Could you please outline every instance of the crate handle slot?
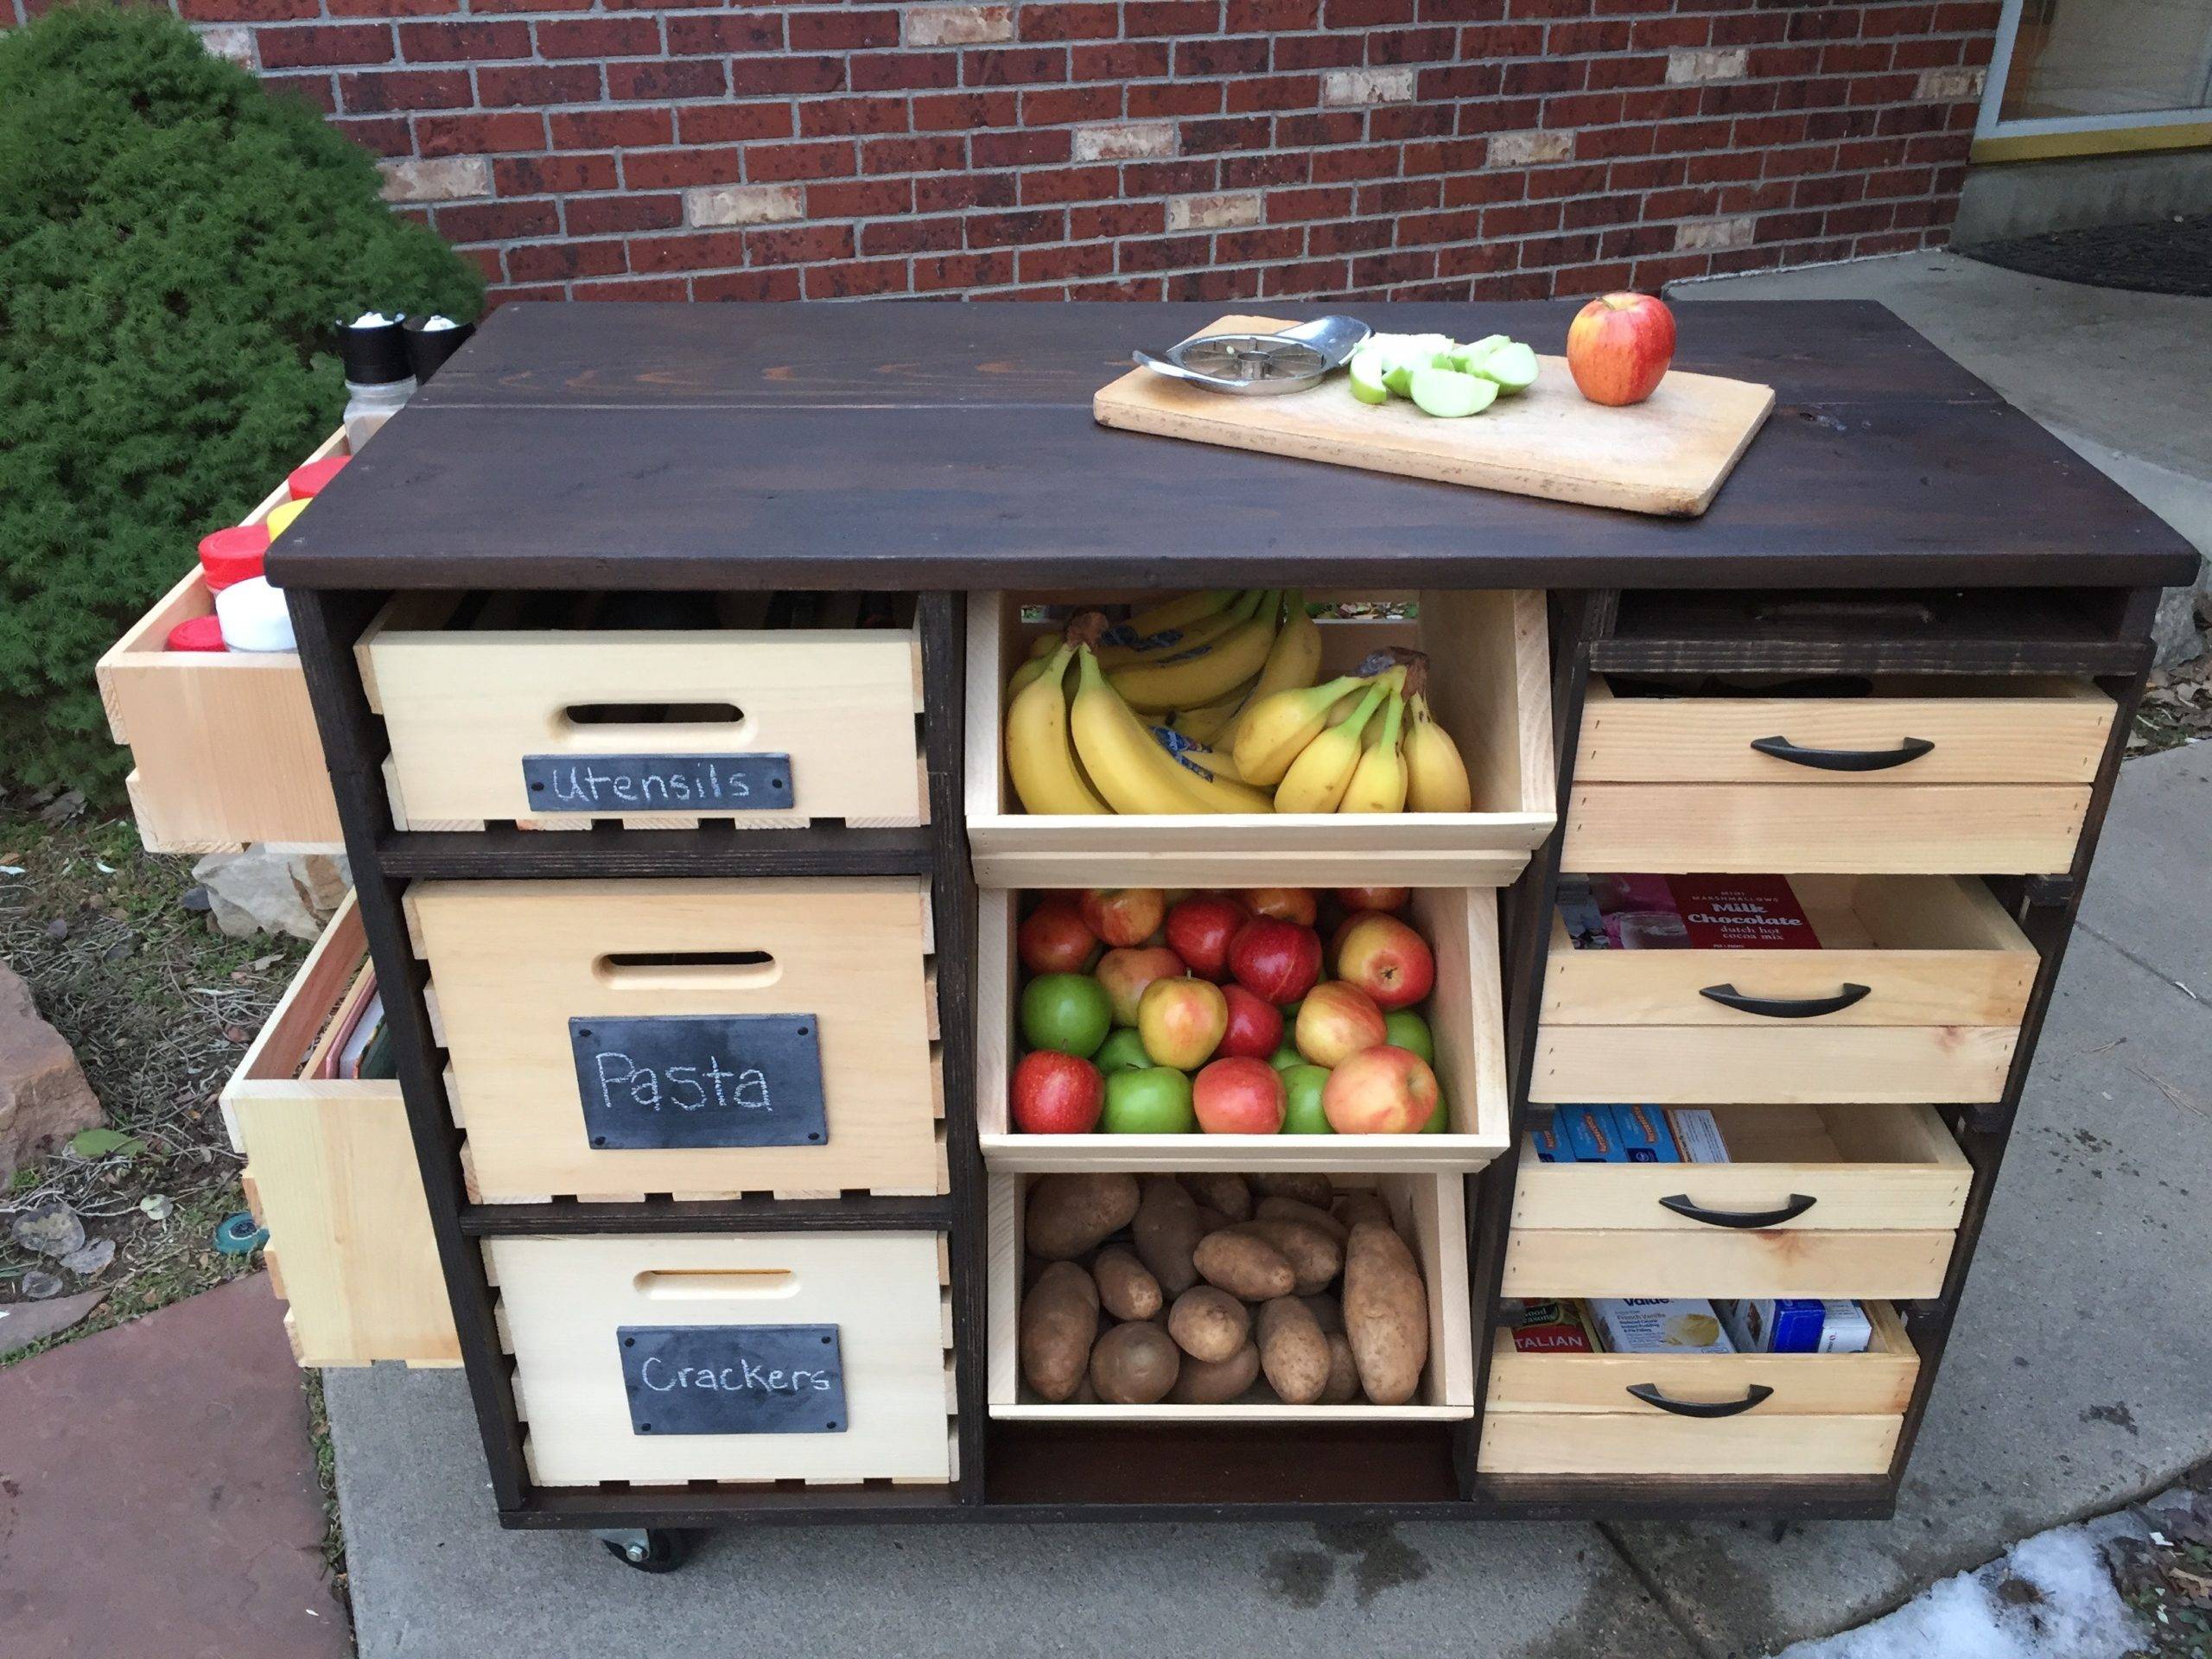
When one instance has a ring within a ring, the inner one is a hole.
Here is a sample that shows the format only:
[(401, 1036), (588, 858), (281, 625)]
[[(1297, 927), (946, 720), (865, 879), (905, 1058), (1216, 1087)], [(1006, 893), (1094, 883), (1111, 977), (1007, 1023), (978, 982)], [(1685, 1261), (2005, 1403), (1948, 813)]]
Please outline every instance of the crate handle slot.
[(658, 726), (676, 725), (723, 726), (741, 724), (747, 717), (743, 710), (728, 702), (633, 702), (582, 703), (568, 706), (562, 712), (562, 720), (571, 728), (611, 726)]
[(797, 1294), (800, 1286), (795, 1271), (780, 1268), (726, 1268), (640, 1272), (633, 1277), (632, 1287), (637, 1294), (650, 1300), (683, 1301), (787, 1298)]
[(599, 956), (593, 964), (594, 976), (602, 984), (622, 990), (687, 989), (759, 990), (772, 986), (780, 979), (781, 966), (772, 954), (758, 950), (612, 953)]

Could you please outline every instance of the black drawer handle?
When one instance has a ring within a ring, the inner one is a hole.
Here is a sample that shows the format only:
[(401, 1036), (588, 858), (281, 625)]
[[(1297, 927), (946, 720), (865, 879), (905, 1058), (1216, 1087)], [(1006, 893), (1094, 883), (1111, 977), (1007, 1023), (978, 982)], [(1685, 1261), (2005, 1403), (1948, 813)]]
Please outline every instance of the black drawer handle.
[(1719, 1004), (1744, 1013), (1780, 1019), (1814, 1018), (1839, 1012), (1857, 1003), (1872, 993), (1870, 986), (1846, 982), (1837, 995), (1828, 997), (1801, 998), (1762, 998), (1742, 994), (1731, 982), (1700, 988), (1700, 995)]
[(1770, 1386), (1748, 1384), (1743, 1399), (1731, 1402), (1703, 1402), (1673, 1400), (1663, 1394), (1656, 1384), (1629, 1385), (1626, 1391), (1639, 1401), (1674, 1414), (1700, 1419), (1717, 1419), (1734, 1416), (1751, 1410), (1771, 1396), (1774, 1391)]
[(1830, 772), (1862, 772), (1886, 770), (1899, 766), (1930, 753), (1936, 746), (1931, 741), (1906, 737), (1891, 750), (1848, 750), (1808, 748), (1798, 746), (1782, 734), (1752, 740), (1750, 746), (1758, 752), (1794, 764)]
[(1814, 1195), (1793, 1194), (1783, 1206), (1774, 1211), (1752, 1212), (1713, 1211), (1695, 1205), (1685, 1193), (1662, 1197), (1657, 1201), (1671, 1212), (1708, 1225), (1740, 1230), (1761, 1230), (1780, 1226), (1806, 1213), (1818, 1202)]

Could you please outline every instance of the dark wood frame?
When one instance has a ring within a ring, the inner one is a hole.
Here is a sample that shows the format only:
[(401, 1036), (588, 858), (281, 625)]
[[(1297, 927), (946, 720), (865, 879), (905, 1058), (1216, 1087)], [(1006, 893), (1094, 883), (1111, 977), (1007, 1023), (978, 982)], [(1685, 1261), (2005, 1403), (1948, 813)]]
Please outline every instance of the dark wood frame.
[[(382, 773), (385, 744), (360, 687), (352, 648), (385, 593), (291, 588), (290, 601), (372, 952), (386, 993), (402, 1085), (500, 1522), (510, 1528), (621, 1528), (940, 1520), (1249, 1519), (1283, 1516), (1414, 1519), (1745, 1516), (1870, 1517), (1889, 1514), (1947, 1344), (2147, 670), (2152, 589), (2071, 590), (2056, 608), (2088, 623), (2061, 631), (1963, 631), (1947, 638), (1845, 621), (1752, 635), (1721, 626), (1622, 632), (1623, 591), (1574, 588), (1552, 595), (1553, 708), (1561, 812), (1568, 795), (1585, 685), (1592, 671), (1802, 672), (1816, 670), (1974, 673), (2094, 672), (2120, 707), (2070, 876), (1996, 883), (2043, 958), (2003, 1099), (1947, 1113), (1975, 1173), (1943, 1294), (1905, 1308), (1923, 1363), (1894, 1462), (1886, 1477), (1736, 1479), (1487, 1477), (1474, 1467), (1516, 1168), (1509, 1154), (1473, 1179), (1470, 1226), (1477, 1415), (1465, 1423), (1246, 1428), (990, 1423), (986, 1406), (984, 1173), (974, 1105), (975, 893), (962, 815), (965, 595), (939, 589), (919, 595), (931, 823), (923, 830), (660, 831), (423, 833), (394, 830)], [(455, 1129), (400, 906), (405, 884), (421, 878), (926, 874), (933, 884), (950, 1180), (946, 1198), (478, 1205), (465, 1198)], [(959, 1471), (951, 1486), (538, 1489), (527, 1480), (508, 1356), (501, 1352), (478, 1242), (491, 1235), (766, 1230), (943, 1230), (951, 1245)], [(1515, 1145), (1522, 1128), (1562, 838), (1555, 833), (1502, 896), (1505, 1001)], [(1423, 579), (1444, 587), (1465, 572), (1445, 564)]]

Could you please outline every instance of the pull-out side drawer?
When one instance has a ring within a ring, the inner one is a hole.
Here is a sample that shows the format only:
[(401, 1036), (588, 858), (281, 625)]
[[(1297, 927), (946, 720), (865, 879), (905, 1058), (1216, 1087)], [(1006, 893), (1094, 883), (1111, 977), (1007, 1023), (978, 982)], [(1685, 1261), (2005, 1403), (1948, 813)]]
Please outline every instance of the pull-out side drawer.
[(563, 1196), (622, 1201), (662, 1193), (693, 1199), (760, 1192), (832, 1198), (848, 1188), (913, 1197), (946, 1190), (924, 883), (913, 877), (850, 879), (515, 881), (417, 884), (405, 896), (416, 950), (429, 961), (472, 1188), (482, 1202), (523, 1202)]
[[(296, 652), (170, 652), (164, 647), (168, 632), (181, 621), (213, 615), (214, 603), (196, 561), (188, 572), (99, 660), (96, 674), (113, 738), (132, 750), (133, 769), (125, 781), (142, 841), (149, 851), (180, 854), (234, 851), (251, 842), (297, 850), (337, 850), (343, 842), (326, 763), (299, 657)], [(289, 496), (283, 480), (242, 522), (257, 524)], [(310, 461), (344, 453), (343, 432), (335, 432), (308, 458)]]
[(1872, 696), (1827, 697), (1618, 695), (1632, 688), (1594, 677), (1587, 690), (1566, 828), (1563, 868), (1573, 871), (1750, 871), (2060, 874), (2069, 870), (2116, 705), (2089, 681), (2062, 678), (1876, 681)]
[(1866, 1304), (1875, 1334), (1865, 1354), (1674, 1355), (1531, 1353), (1516, 1351), (1506, 1331), (1496, 1332), (1478, 1466), (1484, 1474), (1671, 1475), (1675, 1476), (1880, 1474), (1888, 1470), (1918, 1371), (1919, 1358), (1893, 1306), (1874, 1300)]
[(2001, 1098), (2039, 956), (1979, 878), (1938, 875), (1792, 876), (1791, 883), (1821, 950), (1577, 950), (1555, 915), (1530, 1098), (1552, 1103), (1620, 1099), (1675, 1104), (1746, 1100), (1988, 1102)]
[(531, 1478), (544, 1485), (679, 1485), (696, 1481), (948, 1482), (954, 1471), (950, 1426), (955, 1409), (945, 1251), (936, 1233), (741, 1234), (496, 1238), (484, 1243), (487, 1272), (497, 1287), (500, 1337), (515, 1360), (514, 1384)]
[[(401, 830), (481, 829), (487, 821), (518, 821), (542, 829), (588, 829), (595, 820), (635, 828), (689, 828), (709, 819), (745, 830), (800, 827), (827, 819), (855, 827), (916, 826), (925, 815), (915, 716), (921, 711), (918, 634), (910, 627), (760, 627), (744, 609), (766, 595), (722, 595), (689, 626), (627, 627), (594, 595), (548, 601), (504, 593), (475, 599), (425, 594), (397, 596), (355, 647), (365, 692), (391, 739), (386, 779)], [(563, 626), (545, 626), (532, 607), (551, 604)]]
[(223, 1091), (221, 1103), (235, 1145), (246, 1154), (245, 1186), (254, 1215), (271, 1235), (265, 1255), (276, 1292), (289, 1302), (286, 1326), (299, 1362), (305, 1366), (348, 1366), (393, 1359), (420, 1364), (458, 1363), (457, 1339), (399, 1084), (396, 1081), (303, 1078), (299, 1075), (328, 1023), (366, 968), (367, 950), (359, 916), (349, 894)]
[(1524, 1144), (1501, 1291), (1508, 1296), (1881, 1296), (1908, 1300), (1940, 1294), (1972, 1179), (1971, 1166), (1937, 1114), (1924, 1104), (1808, 1106), (1751, 1105), (1713, 1109), (1733, 1161), (1726, 1164), (1544, 1163)]

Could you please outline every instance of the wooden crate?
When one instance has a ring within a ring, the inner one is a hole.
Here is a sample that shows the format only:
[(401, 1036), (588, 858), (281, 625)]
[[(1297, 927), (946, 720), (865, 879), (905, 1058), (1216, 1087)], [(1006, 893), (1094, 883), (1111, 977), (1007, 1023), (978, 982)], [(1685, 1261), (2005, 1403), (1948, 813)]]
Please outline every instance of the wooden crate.
[[(1483, 1473), (1707, 1476), (1885, 1474), (1919, 1370), (1919, 1357), (1893, 1306), (1878, 1300), (1865, 1304), (1875, 1332), (1865, 1354), (1671, 1355), (1517, 1352), (1504, 1330), (1496, 1332), (1478, 1466)], [(1667, 1399), (1688, 1404), (1745, 1401), (1754, 1388), (1772, 1391), (1738, 1415), (1707, 1419), (1675, 1414), (1628, 1392), (1637, 1386), (1656, 1388)]]
[[(133, 768), (125, 781), (142, 840), (151, 852), (197, 854), (238, 850), (249, 842), (268, 843), (287, 850), (339, 850), (343, 843), (329, 778), (299, 658), (296, 652), (187, 652), (165, 650), (166, 635), (181, 621), (213, 614), (213, 602), (195, 560), (189, 572), (99, 659), (95, 672), (114, 740), (132, 749)], [(242, 522), (255, 524), (289, 497), (282, 481)], [(306, 459), (312, 461), (345, 452), (343, 430), (334, 432)]]
[(1414, 645), (1430, 654), (1429, 696), (1437, 717), (1457, 741), (1472, 779), (1476, 810), (1465, 814), (1121, 816), (1026, 815), (1014, 797), (1003, 762), (1003, 685), (1033, 640), (1052, 625), (1021, 620), (1024, 607), (1141, 598), (1128, 594), (1054, 595), (984, 592), (969, 595), (965, 796), (970, 852), (981, 887), (1305, 885), (1508, 885), (1556, 823), (1546, 606), (1541, 593), (1439, 590), (1402, 594), (1309, 594), (1315, 602), (1355, 598), (1417, 601), (1419, 619), (1322, 620), (1324, 676), (1345, 672), (1376, 648)]
[[(398, 594), (357, 643), (356, 655), (370, 708), (384, 718), (391, 751), (385, 772), (396, 822), (402, 830), (480, 830), (486, 822), (512, 821), (546, 830), (578, 830), (608, 822), (635, 829), (693, 828), (706, 819), (753, 830), (841, 822), (850, 827), (916, 826), (925, 820), (926, 798), (915, 721), (922, 709), (918, 633), (912, 627), (641, 629), (516, 626), (522, 595), (494, 594), (480, 606), (454, 594)], [(611, 756), (736, 756), (787, 755), (791, 798), (781, 810), (688, 804), (662, 787), (656, 810), (550, 810), (548, 793), (525, 778), (525, 756), (588, 762)], [(747, 596), (726, 594), (716, 601), (725, 619), (745, 613)]]
[[(1561, 918), (1554, 915), (1530, 1099), (1540, 1103), (1620, 1099), (1671, 1104), (1753, 1099), (1770, 1102), (1923, 1101), (1957, 1103), (1993, 1102), (2002, 1096), (2039, 956), (1980, 878), (1942, 875), (1793, 876), (1791, 881), (1821, 950), (1574, 950)], [(1814, 1017), (1771, 1016), (1727, 1007), (1701, 993), (1726, 986), (1751, 997), (1783, 1000), (1834, 998), (1850, 984), (1867, 988), (1852, 1005)]]
[(1192, 1169), (1471, 1171), (1484, 1166), (1504, 1150), (1510, 1138), (1495, 893), (1486, 888), (1414, 889), (1410, 919), (1433, 946), (1438, 977), (1427, 1006), (1436, 1050), (1435, 1070), (1447, 1104), (1449, 1126), (1446, 1133), (1397, 1135), (1031, 1135), (1014, 1130), (1009, 1116), (1009, 1077), (1019, 1045), (1014, 935), (1020, 894), (981, 890), (977, 990), (976, 1115), (985, 1161), (994, 1170), (1117, 1169), (1135, 1172)]
[(397, 1081), (303, 1079), (299, 1074), (330, 1018), (367, 967), (367, 948), (359, 917), (349, 893), (224, 1090), (220, 1101), (234, 1147), (245, 1154), (245, 1187), (254, 1214), (271, 1235), (264, 1256), (275, 1292), (289, 1304), (284, 1322), (296, 1355), (303, 1367), (352, 1366), (389, 1359), (429, 1366), (459, 1363), (457, 1338), (401, 1092)]
[[(530, 1477), (543, 1486), (680, 1485), (697, 1481), (943, 1484), (954, 1475), (951, 1425), (956, 1411), (947, 1256), (940, 1235), (887, 1232), (861, 1234), (737, 1234), (493, 1238), (483, 1245), (503, 1345), (514, 1357), (514, 1388)], [(828, 1325), (836, 1327), (848, 1417), (835, 1432), (654, 1435), (634, 1428), (616, 1332), (626, 1325)]]
[[(2069, 870), (2116, 705), (2088, 680), (2056, 678), (1880, 680), (1866, 698), (1618, 696), (1602, 676), (1588, 685), (1565, 832), (1563, 868), (1579, 872), (1795, 871), (1814, 873), (2063, 874)], [(1884, 753), (1916, 739), (1933, 747), (1882, 770), (1830, 770), (1772, 756), (1753, 745), (1777, 737), (1808, 750)]]
[(1269, 1400), (1206, 1406), (1161, 1403), (1151, 1406), (1054, 1403), (1036, 1400), (1020, 1379), (1017, 1347), (1019, 1307), (1023, 1288), (1023, 1229), (1029, 1175), (994, 1172), (988, 1175), (988, 1413), (992, 1419), (1053, 1422), (1217, 1422), (1262, 1424), (1303, 1421), (1395, 1421), (1462, 1420), (1473, 1416), (1473, 1376), (1464, 1179), (1458, 1175), (1346, 1173), (1336, 1184), (1342, 1188), (1375, 1188), (1382, 1193), (1421, 1268), (1427, 1292), (1429, 1357), (1417, 1401), (1402, 1405), (1351, 1404), (1293, 1406)]
[[(931, 1043), (935, 1007), (924, 963), (930, 947), (926, 886), (919, 878), (424, 882), (409, 888), (404, 900), (416, 950), (431, 966), (439, 1035), (451, 1058), (454, 1109), (466, 1132), (465, 1165), (473, 1194), (485, 1203), (542, 1201), (555, 1195), (626, 1202), (660, 1193), (690, 1200), (772, 1192), (778, 1197), (836, 1197), (848, 1188), (912, 1196), (948, 1191), (941, 1076)], [(578, 1019), (776, 1014), (815, 1015), (827, 1136), (820, 1145), (626, 1148), (593, 1146), (572, 1054), (569, 1020)]]
[[(1501, 1294), (1509, 1296), (1880, 1296), (1910, 1299), (1939, 1294), (1973, 1178), (1970, 1164), (1936, 1112), (1927, 1105), (1729, 1105), (1713, 1108), (1732, 1160), (1726, 1164), (1539, 1162), (1532, 1141), (1523, 1145)], [(1662, 1201), (1676, 1196), (1719, 1214), (1765, 1214), (1801, 1207), (1796, 1217), (1753, 1230), (1679, 1214)]]

